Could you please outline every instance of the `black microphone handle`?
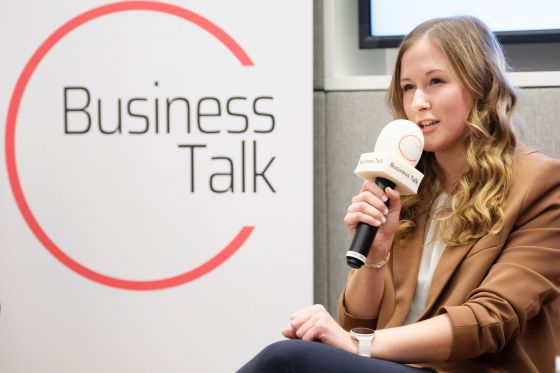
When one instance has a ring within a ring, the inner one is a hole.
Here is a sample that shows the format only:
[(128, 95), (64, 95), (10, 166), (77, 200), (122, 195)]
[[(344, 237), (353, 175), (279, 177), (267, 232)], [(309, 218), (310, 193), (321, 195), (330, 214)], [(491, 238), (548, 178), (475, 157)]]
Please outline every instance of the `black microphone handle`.
[[(367, 258), (372, 243), (378, 231), (378, 227), (373, 227), (365, 223), (359, 223), (354, 237), (350, 246), (350, 248), (346, 255), (347, 264), (351, 267), (356, 268), (360, 268), (365, 262), (365, 258)], [(376, 177), (375, 182), (383, 191), (388, 187), (395, 188), (396, 184), (390, 180), (380, 177)], [(389, 207), (389, 200), (384, 204)]]

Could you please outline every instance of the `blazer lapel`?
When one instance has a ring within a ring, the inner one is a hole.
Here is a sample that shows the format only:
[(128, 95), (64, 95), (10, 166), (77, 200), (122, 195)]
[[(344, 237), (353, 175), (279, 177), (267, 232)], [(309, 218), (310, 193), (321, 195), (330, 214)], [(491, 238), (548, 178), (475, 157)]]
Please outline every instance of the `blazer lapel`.
[(416, 219), (418, 224), (410, 240), (403, 246), (395, 247), (393, 251), (393, 271), (395, 294), (395, 305), (394, 312), (389, 318), (386, 327), (400, 326), (405, 319), (408, 313), (415, 292), (419, 267), (424, 240), (424, 233), (427, 214), (423, 214)]
[(422, 319), (429, 314), (436, 300), (441, 293), (452, 276), (473, 246), (478, 240), (473, 239), (465, 244), (453, 247), (446, 247), (440, 259), (433, 275), (425, 307), (419, 319)]

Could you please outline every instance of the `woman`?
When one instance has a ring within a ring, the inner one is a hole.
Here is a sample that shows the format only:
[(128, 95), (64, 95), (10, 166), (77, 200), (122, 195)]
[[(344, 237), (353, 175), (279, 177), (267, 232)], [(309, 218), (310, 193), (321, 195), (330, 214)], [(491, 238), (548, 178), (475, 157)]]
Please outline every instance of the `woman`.
[[(402, 198), (390, 188), (382, 190), (370, 181), (364, 183), (359, 194), (353, 198), (344, 221), (352, 232), (360, 222), (380, 227), (365, 265), (351, 272), (338, 304), (338, 325), (323, 307), (317, 305), (296, 312), (283, 335), (295, 341), (285, 341), (269, 346), (240, 371), (400, 372), (427, 370), (458, 372), (466, 371), (554, 372), (554, 357), (560, 350), (560, 163), (516, 143), (510, 122), (517, 98), (506, 78), (504, 56), (494, 36), (482, 22), (472, 16), (427, 21), (416, 28), (402, 41), (388, 95), (388, 101), (396, 117), (409, 119), (420, 126), (425, 138), (425, 150), (418, 167), (425, 175), (417, 196)], [(358, 344), (347, 331), (356, 327), (376, 328), (375, 337), (368, 347), (369, 358), (358, 356)]]

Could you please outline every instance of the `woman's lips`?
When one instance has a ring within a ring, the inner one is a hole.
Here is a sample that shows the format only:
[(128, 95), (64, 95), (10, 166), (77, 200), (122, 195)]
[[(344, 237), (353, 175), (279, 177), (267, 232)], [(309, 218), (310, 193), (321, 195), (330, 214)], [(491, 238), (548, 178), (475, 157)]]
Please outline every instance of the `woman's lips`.
[(435, 129), (439, 123), (439, 121), (435, 120), (431, 120), (432, 123), (428, 125), (423, 125), (426, 121), (419, 122), (419, 126), (422, 132), (425, 133), (429, 133), (435, 130)]

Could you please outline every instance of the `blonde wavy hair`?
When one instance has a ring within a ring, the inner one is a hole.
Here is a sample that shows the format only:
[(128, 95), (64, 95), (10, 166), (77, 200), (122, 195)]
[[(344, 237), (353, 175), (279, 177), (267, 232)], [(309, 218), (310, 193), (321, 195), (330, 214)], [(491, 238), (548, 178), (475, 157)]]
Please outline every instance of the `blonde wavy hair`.
[[(490, 232), (498, 232), (503, 226), (505, 201), (511, 189), (516, 141), (512, 128), (512, 116), (516, 101), (516, 95), (506, 76), (507, 65), (500, 45), (493, 34), (481, 20), (469, 16), (428, 20), (421, 24), (408, 34), (401, 44), (387, 97), (388, 104), (396, 118), (406, 118), (403, 102), (403, 93), (400, 86), (402, 56), (409, 48), (424, 37), (445, 54), (451, 67), (473, 98), (473, 105), (466, 121), (466, 164), (445, 205), (433, 217), (442, 223), (440, 237), (447, 245), (456, 246), (481, 237)], [(435, 198), (440, 191), (434, 189), (434, 185), (439, 185), (440, 175), (434, 154), (425, 151), (417, 167), (425, 175), (417, 195), (403, 197), (400, 223), (397, 231), (396, 244), (405, 244), (416, 228), (416, 218), (419, 214), (428, 213)]]

